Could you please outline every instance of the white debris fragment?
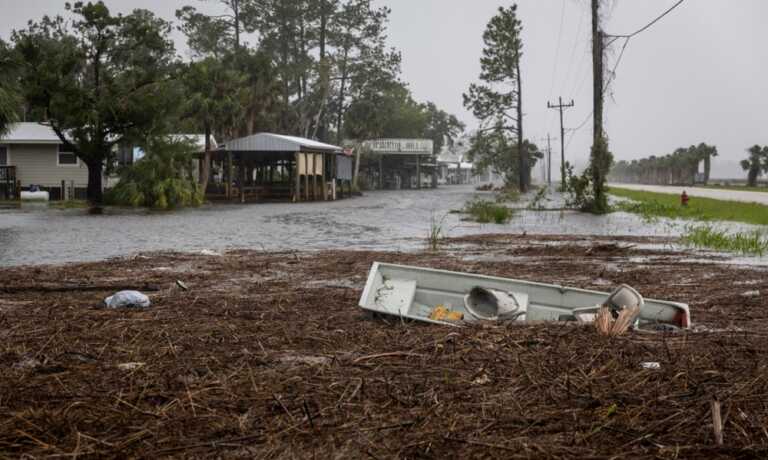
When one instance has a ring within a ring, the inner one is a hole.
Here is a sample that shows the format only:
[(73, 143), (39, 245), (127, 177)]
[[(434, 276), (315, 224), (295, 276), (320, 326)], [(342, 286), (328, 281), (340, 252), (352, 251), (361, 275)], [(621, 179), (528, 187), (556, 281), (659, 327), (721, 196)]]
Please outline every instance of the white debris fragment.
[(656, 370), (661, 369), (661, 366), (659, 362), (642, 362), (644, 363), (640, 363), (640, 366), (645, 369), (652, 369)]
[(106, 307), (111, 309), (132, 308), (149, 308), (151, 305), (150, 299), (143, 293), (136, 291), (132, 291), (121, 291), (111, 296), (107, 297), (104, 301)]
[(145, 363), (139, 362), (131, 362), (127, 363), (122, 363), (115, 366), (119, 369), (129, 371), (138, 369), (145, 366)]

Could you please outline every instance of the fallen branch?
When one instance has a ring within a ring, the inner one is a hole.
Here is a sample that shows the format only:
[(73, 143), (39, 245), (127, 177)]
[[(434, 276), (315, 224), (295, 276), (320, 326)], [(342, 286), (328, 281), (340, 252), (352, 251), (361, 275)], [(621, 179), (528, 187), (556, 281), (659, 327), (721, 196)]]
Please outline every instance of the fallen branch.
[(22, 286), (8, 286), (0, 287), (0, 292), (7, 293), (40, 292), (52, 293), (63, 292), (89, 292), (112, 291), (114, 292), (126, 290), (134, 290), (148, 292), (154, 292), (162, 290), (154, 285), (145, 284), (141, 286), (131, 285), (44, 285)]

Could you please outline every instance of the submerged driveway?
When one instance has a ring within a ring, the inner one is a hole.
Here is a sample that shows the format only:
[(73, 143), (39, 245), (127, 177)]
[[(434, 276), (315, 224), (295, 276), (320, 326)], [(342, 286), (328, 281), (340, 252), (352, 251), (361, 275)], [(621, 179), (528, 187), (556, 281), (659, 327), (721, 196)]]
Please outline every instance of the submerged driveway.
[(625, 189), (681, 195), (684, 190), (690, 196), (732, 201), (756, 203), (768, 205), (768, 192), (743, 191), (694, 187), (667, 186), (636, 184), (616, 184), (609, 184), (610, 187), (623, 188)]

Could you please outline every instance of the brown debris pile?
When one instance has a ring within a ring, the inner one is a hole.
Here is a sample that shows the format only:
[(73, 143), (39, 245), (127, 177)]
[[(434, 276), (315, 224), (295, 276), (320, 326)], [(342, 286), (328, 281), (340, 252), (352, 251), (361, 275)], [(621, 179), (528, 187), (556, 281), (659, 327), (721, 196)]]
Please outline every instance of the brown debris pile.
[[(312, 254), (239, 252), (220, 257), (160, 255), (76, 266), (2, 269), (0, 292), (0, 457), (63, 456), (339, 458), (552, 457), (748, 457), (768, 454), (768, 341), (761, 333), (744, 331), (658, 335), (628, 333), (619, 337), (602, 337), (594, 328), (569, 325), (487, 326), (456, 329), (367, 319), (356, 306), (371, 261), (398, 262), (591, 287), (585, 274), (596, 275), (609, 260), (580, 261), (551, 249), (543, 266), (466, 262), (460, 256), (342, 252)], [(739, 287), (702, 281), (692, 302), (692, 318), (699, 321), (698, 308), (720, 309), (737, 304), (744, 328), (757, 332), (765, 317), (762, 306), (745, 304)], [(95, 308), (108, 293), (87, 286), (147, 286), (154, 306), (146, 311), (112, 311)], [(653, 270), (626, 262), (623, 272), (610, 275), (656, 297), (685, 300), (684, 293), (666, 297), (655, 277), (673, 272), (659, 261)], [(714, 268), (701, 263), (666, 279), (666, 285), (685, 284)], [(716, 444), (712, 409), (715, 397), (721, 410), (723, 445)], [(724, 279), (746, 279), (760, 272), (722, 267), (717, 269)], [(709, 328), (729, 326), (731, 321), (705, 320)], [(189, 290), (179, 289), (175, 280), (182, 280)]]

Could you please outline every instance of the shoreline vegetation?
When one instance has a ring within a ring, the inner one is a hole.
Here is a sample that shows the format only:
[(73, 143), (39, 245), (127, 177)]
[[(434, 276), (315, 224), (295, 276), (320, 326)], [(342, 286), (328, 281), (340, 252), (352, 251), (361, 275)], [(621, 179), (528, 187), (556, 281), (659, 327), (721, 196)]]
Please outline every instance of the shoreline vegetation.
[(622, 211), (639, 214), (646, 218), (662, 217), (666, 218), (705, 221), (730, 221), (758, 225), (768, 225), (768, 206), (754, 203), (721, 200), (691, 196), (689, 205), (685, 207), (680, 205), (680, 195), (663, 193), (640, 191), (611, 187), (608, 194), (619, 197), (626, 198), (632, 201), (621, 201), (614, 204), (615, 209)]

